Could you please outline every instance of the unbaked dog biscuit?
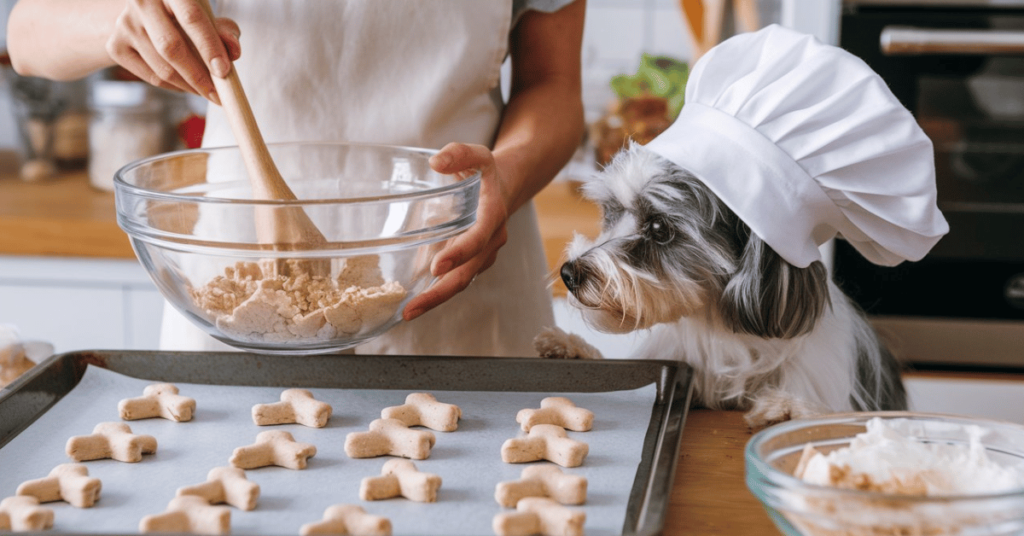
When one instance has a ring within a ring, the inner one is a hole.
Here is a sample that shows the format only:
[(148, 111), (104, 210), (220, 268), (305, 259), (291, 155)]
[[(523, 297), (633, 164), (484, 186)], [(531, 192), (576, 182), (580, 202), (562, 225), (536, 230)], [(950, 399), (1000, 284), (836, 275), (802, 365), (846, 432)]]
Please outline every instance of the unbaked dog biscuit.
[(388, 499), (400, 496), (416, 502), (435, 502), (437, 498), (437, 492), (442, 483), (441, 477), (435, 474), (420, 472), (412, 461), (404, 459), (392, 459), (385, 463), (381, 472), (381, 476), (362, 478), (359, 494), (361, 500), (368, 501)]
[(321, 428), (325, 426), (332, 414), (332, 407), (327, 403), (315, 400), (311, 392), (304, 389), (288, 389), (281, 393), (279, 402), (254, 405), (252, 409), (252, 417), (255, 424), (260, 426), (297, 423), (308, 427)]
[(126, 424), (118, 422), (109, 422), (97, 424), (91, 435), (81, 436), (75, 436), (69, 439), (66, 445), (66, 454), (76, 461), (84, 461), (109, 458), (119, 461), (132, 463), (141, 461), (143, 454), (154, 454), (157, 449), (157, 441), (153, 436), (132, 434), (131, 428)]
[(534, 535), (549, 536), (582, 536), (586, 517), (585, 512), (580, 510), (567, 508), (548, 498), (528, 497), (519, 501), (514, 512), (503, 512), (498, 514), (493, 518), (492, 527), (497, 536), (530, 536)]
[(528, 497), (545, 497), (550, 498), (564, 505), (582, 505), (586, 500), (588, 482), (584, 476), (563, 473), (557, 466), (544, 464), (525, 467), (522, 472), (520, 480), (503, 482), (497, 484), (495, 492), (495, 499), (501, 506), (514, 508), (521, 499)]
[(54, 513), (52, 509), (40, 506), (38, 499), (32, 496), (25, 495), (5, 498), (0, 503), (0, 530), (8, 530), (16, 532), (41, 531), (52, 527), (54, 519)]
[(234, 467), (217, 467), (210, 470), (207, 477), (207, 481), (199, 484), (178, 488), (176, 496), (195, 495), (203, 498), (211, 504), (218, 504), (225, 503), (240, 509), (249, 511), (254, 509), (260, 493), (260, 485), (247, 480), (244, 469)]
[(328, 507), (325, 511), (322, 521), (305, 524), (300, 529), (300, 536), (326, 535), (351, 536), (390, 536), (392, 531), (391, 521), (384, 517), (367, 514), (363, 508), (357, 505), (339, 504)]
[(371, 422), (367, 432), (354, 432), (347, 435), (344, 447), (346, 453), (352, 458), (365, 458), (390, 455), (420, 460), (428, 458), (435, 441), (434, 433), (424, 430), (412, 430), (401, 421), (394, 419), (378, 419)]
[(578, 407), (570, 400), (564, 397), (548, 397), (541, 400), (540, 409), (523, 409), (516, 415), (516, 421), (521, 424), (522, 430), (529, 431), (534, 425), (543, 424), (553, 424), (572, 431), (583, 432), (591, 430), (594, 418), (594, 414), (590, 410)]
[[(6, 334), (3, 325), (0, 325), (0, 387), (4, 387), (8, 385), (23, 374), (34, 367), (36, 363), (29, 359), (26, 354), (24, 344), (18, 342), (18, 338), (17, 334), (12, 332)], [(5, 333), (8, 337), (4, 337)]]
[(315, 446), (305, 443), (296, 442), (291, 434), (285, 431), (274, 430), (262, 432), (256, 436), (256, 442), (252, 445), (239, 447), (234, 450), (229, 462), (232, 466), (244, 469), (250, 469), (273, 465), (294, 469), (304, 469), (307, 465), (307, 459), (314, 456), (317, 451)]
[(139, 522), (139, 532), (144, 533), (184, 533), (208, 535), (223, 535), (230, 534), (230, 521), (231, 513), (229, 508), (222, 506), (213, 506), (200, 496), (180, 496), (171, 500), (165, 512), (146, 516)]
[(507, 463), (521, 463), (542, 460), (548, 460), (564, 467), (576, 467), (582, 464), (589, 450), (588, 444), (567, 437), (567, 433), (562, 427), (549, 424), (541, 424), (532, 427), (526, 438), (514, 438), (506, 440), (501, 449), (502, 460)]
[(57, 465), (47, 477), (27, 481), (18, 486), (16, 494), (33, 496), (41, 503), (63, 501), (79, 508), (88, 508), (93, 506), (100, 496), (101, 482), (98, 478), (89, 477), (88, 469), (84, 464), (74, 463)]
[(119, 402), (118, 406), (120, 417), (124, 420), (134, 420), (158, 417), (178, 422), (184, 422), (192, 420), (196, 405), (196, 401), (192, 398), (179, 395), (179, 390), (175, 385), (167, 383), (151, 384), (145, 388), (142, 397), (124, 399)]
[(456, 405), (439, 402), (431, 393), (412, 393), (407, 396), (405, 404), (386, 408), (382, 410), (381, 417), (387, 419), (396, 419), (402, 421), (408, 426), (422, 426), (436, 431), (451, 432), (456, 430), (462, 414), (461, 409)]

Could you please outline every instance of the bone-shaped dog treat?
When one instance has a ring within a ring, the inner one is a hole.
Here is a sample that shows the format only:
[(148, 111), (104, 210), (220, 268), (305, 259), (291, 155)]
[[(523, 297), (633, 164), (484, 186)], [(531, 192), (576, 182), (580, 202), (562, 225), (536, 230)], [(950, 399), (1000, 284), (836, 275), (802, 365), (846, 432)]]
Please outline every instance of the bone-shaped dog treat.
[(362, 507), (354, 505), (340, 504), (328, 507), (325, 511), (322, 521), (303, 525), (300, 530), (300, 535), (304, 536), (321, 535), (380, 536), (390, 536), (392, 529), (390, 521), (386, 518), (366, 513)]
[(36, 363), (27, 358), (23, 343), (10, 341), (10, 345), (5, 343), (1, 327), (0, 329), (0, 388), (8, 385), (23, 374), (35, 366)]
[(310, 427), (321, 428), (325, 426), (332, 413), (332, 408), (329, 404), (315, 400), (311, 392), (304, 389), (288, 389), (281, 393), (280, 402), (268, 404), (258, 404), (252, 407), (252, 416), (254, 423), (261, 426), (270, 425), (296, 423)]
[(35, 497), (26, 495), (5, 498), (0, 503), (0, 530), (10, 530), (16, 532), (39, 531), (48, 529), (52, 527), (54, 518), (54, 513), (52, 509), (40, 506), (39, 501)]
[(75, 436), (69, 439), (66, 445), (66, 454), (76, 461), (85, 461), (98, 459), (111, 458), (119, 461), (132, 463), (141, 461), (143, 454), (154, 454), (157, 449), (157, 441), (153, 436), (132, 434), (131, 428), (126, 424), (117, 421), (97, 424), (91, 435), (81, 436)]
[(549, 397), (542, 400), (539, 409), (524, 409), (518, 412), (515, 420), (521, 424), (522, 430), (528, 431), (534, 426), (540, 424), (553, 424), (569, 430), (580, 432), (589, 431), (592, 427), (594, 416), (592, 412), (586, 409), (578, 407), (568, 398), (560, 397)]
[(426, 393), (412, 393), (407, 396), (404, 405), (389, 407), (382, 410), (381, 417), (387, 419), (395, 419), (403, 422), (408, 426), (423, 426), (433, 430), (447, 432), (455, 431), (462, 414), (461, 410), (457, 405), (438, 402), (432, 394)]
[(528, 536), (532, 535), (553, 536), (582, 536), (586, 517), (585, 512), (565, 507), (550, 499), (537, 497), (528, 497), (519, 501), (516, 508), (516, 512), (505, 512), (497, 514), (493, 519), (492, 528), (497, 536)]
[(88, 476), (88, 468), (83, 464), (62, 464), (55, 467), (47, 477), (24, 482), (17, 489), (16, 494), (32, 496), (42, 503), (62, 500), (78, 508), (88, 508), (93, 506), (100, 496), (101, 482), (98, 478), (92, 478)]
[(118, 406), (120, 417), (125, 420), (134, 420), (158, 417), (178, 422), (190, 421), (193, 417), (196, 405), (196, 401), (192, 398), (179, 395), (179, 390), (174, 384), (164, 383), (150, 385), (145, 388), (142, 397), (124, 399), (119, 402)]
[(291, 434), (285, 431), (265, 431), (257, 435), (256, 442), (252, 445), (239, 447), (234, 450), (229, 462), (232, 466), (244, 469), (250, 469), (273, 465), (294, 469), (304, 469), (307, 464), (307, 459), (314, 456), (317, 451), (315, 446), (305, 443), (296, 442)]
[(412, 461), (404, 459), (392, 459), (385, 463), (381, 472), (382, 476), (374, 477), (367, 477), (362, 479), (359, 493), (360, 499), (367, 501), (387, 499), (401, 496), (413, 501), (422, 502), (436, 502), (437, 492), (442, 483), (441, 477), (435, 474), (420, 472)]
[(139, 523), (139, 532), (144, 533), (185, 533), (209, 535), (221, 535), (230, 534), (230, 508), (212, 505), (200, 496), (182, 496), (172, 499), (164, 513), (145, 516)]
[(190, 486), (178, 488), (176, 496), (195, 495), (203, 498), (211, 504), (217, 504), (226, 503), (242, 510), (250, 511), (254, 509), (260, 493), (260, 485), (247, 480), (244, 470), (236, 467), (217, 467), (210, 470), (206, 482)]
[(532, 427), (526, 438), (513, 438), (506, 440), (501, 449), (502, 460), (507, 463), (520, 463), (541, 460), (548, 460), (564, 467), (576, 467), (582, 464), (589, 450), (588, 444), (568, 438), (565, 430), (559, 426), (548, 424), (541, 424)]
[(433, 433), (423, 430), (414, 430), (409, 428), (401, 421), (394, 419), (377, 419), (370, 423), (368, 432), (354, 432), (347, 435), (344, 448), (346, 453), (352, 458), (364, 458), (391, 455), (420, 460), (429, 457), (431, 449), (435, 443), (435, 437)]
[(587, 487), (588, 483), (585, 477), (578, 475), (565, 474), (559, 468), (552, 465), (538, 465), (525, 467), (522, 472), (520, 481), (498, 482), (495, 492), (495, 500), (504, 507), (514, 508), (521, 499), (528, 497), (545, 497), (550, 498), (564, 505), (580, 505), (586, 501)]

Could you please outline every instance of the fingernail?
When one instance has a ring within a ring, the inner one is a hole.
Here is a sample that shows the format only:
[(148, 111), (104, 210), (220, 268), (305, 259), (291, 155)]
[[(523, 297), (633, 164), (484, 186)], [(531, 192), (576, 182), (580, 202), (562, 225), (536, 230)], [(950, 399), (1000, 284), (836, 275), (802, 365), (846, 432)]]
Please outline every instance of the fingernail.
[(228, 74), (228, 66), (226, 61), (219, 57), (212, 59), (211, 64), (211, 73), (220, 78), (225, 78)]
[(210, 92), (207, 96), (208, 100), (219, 106), (221, 103), (218, 96), (216, 92)]
[(452, 164), (453, 158), (448, 154), (440, 153), (435, 156), (437, 167), (442, 168), (446, 168)]
[(452, 266), (452, 261), (441, 261), (434, 267), (433, 274), (435, 277), (439, 277), (451, 270)]

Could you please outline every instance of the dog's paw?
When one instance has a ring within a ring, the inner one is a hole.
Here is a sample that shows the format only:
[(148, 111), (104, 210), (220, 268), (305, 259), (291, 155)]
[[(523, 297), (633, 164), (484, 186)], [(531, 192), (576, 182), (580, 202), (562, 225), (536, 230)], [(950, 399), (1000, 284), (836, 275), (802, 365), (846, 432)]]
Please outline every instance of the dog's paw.
[(766, 427), (793, 419), (809, 417), (821, 414), (825, 411), (795, 395), (776, 389), (766, 389), (759, 392), (754, 398), (752, 408), (744, 415), (744, 419), (751, 430), (758, 430)]
[(568, 333), (557, 327), (548, 327), (543, 329), (534, 339), (534, 347), (538, 355), (543, 358), (566, 359), (602, 359), (601, 352), (577, 335)]

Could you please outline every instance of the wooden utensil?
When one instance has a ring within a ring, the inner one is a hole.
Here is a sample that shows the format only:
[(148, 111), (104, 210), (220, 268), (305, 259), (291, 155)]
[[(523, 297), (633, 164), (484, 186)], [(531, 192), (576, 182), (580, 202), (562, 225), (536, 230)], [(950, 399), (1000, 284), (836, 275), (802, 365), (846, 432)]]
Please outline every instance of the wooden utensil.
[(705, 53), (719, 43), (722, 36), (727, 0), (680, 0), (680, 5), (690, 33), (693, 50), (692, 64), (694, 63)]
[[(274, 163), (260, 131), (236, 70), (233, 68), (225, 79), (210, 75), (241, 153), (253, 192), (253, 198), (257, 200), (296, 200), (297, 198), (283, 178)], [(254, 215), (258, 241), (276, 250), (303, 250), (314, 249), (326, 243), (326, 239), (301, 207), (295, 206), (288, 207), (258, 206)], [(322, 260), (287, 263), (284, 258), (272, 263), (263, 263), (264, 268), (269, 265), (278, 274), (284, 274), (298, 266), (312, 275), (330, 276), (330, 260)], [(208, 0), (198, 0), (212, 21), (214, 16)]]

